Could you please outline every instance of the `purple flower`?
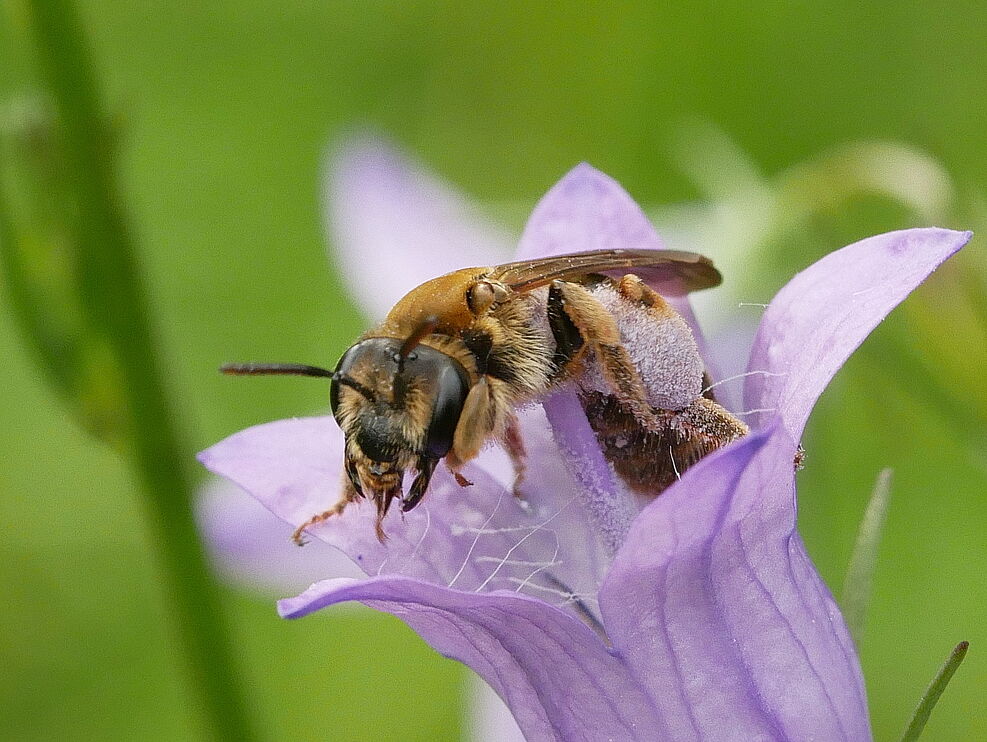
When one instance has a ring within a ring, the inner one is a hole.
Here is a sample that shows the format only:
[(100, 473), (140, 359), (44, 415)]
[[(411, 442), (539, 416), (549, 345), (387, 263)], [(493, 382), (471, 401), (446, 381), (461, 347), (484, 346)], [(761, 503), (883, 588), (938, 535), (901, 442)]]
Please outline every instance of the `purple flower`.
[[(440, 467), (424, 502), (409, 514), (391, 513), (383, 523), (390, 538), (384, 546), (374, 536), (375, 509), (366, 502), (312, 530), (315, 535), (346, 553), (370, 577), (326, 579), (278, 605), (282, 616), (296, 617), (351, 599), (397, 615), (441, 653), (470, 665), (505, 700), (528, 740), (871, 739), (866, 700), (858, 658), (837, 606), (809, 558), (796, 530), (794, 458), (808, 413), (834, 373), (876, 324), (971, 235), (940, 229), (916, 229), (872, 237), (833, 253), (799, 274), (777, 296), (764, 314), (749, 360), (744, 396), (753, 433), (700, 461), (660, 497), (646, 504), (629, 494), (603, 458), (574, 394), (562, 390), (521, 415), (530, 471), (521, 487), (526, 506), (510, 495), (511, 469), (503, 453), (491, 446), (464, 471), (474, 485), (463, 489)], [(459, 266), (502, 262), (507, 238), (470, 212), (466, 203), (377, 145), (351, 146), (339, 159), (332, 202), (345, 264), (376, 292), (363, 297), (376, 316), (416, 283)], [(335, 501), (342, 474), (342, 435), (330, 416), (277, 421), (240, 432), (199, 455), (205, 467), (236, 482), (289, 524), (298, 524)], [(582, 164), (563, 178), (540, 202), (527, 224), (517, 255), (522, 258), (607, 247), (662, 249), (661, 242), (635, 203), (610, 177)], [(697, 331), (688, 304), (677, 305)]]

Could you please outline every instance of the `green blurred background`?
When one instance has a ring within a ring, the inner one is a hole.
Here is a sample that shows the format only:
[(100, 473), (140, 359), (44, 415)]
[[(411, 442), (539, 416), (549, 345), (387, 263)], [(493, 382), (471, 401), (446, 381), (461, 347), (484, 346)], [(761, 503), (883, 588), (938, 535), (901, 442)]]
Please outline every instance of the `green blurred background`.
[[(657, 205), (726, 199), (735, 206), (738, 244), (757, 244), (757, 260), (733, 259), (743, 274), (727, 277), (740, 297), (762, 302), (796, 270), (834, 248), (876, 232), (931, 222), (959, 229), (987, 227), (987, 6), (979, 2), (696, 3), (480, 4), (404, 2), (93, 2), (81, 7), (109, 109), (117, 122), (124, 193), (151, 299), (159, 348), (189, 443), (188, 454), (250, 424), (308, 412), (324, 404), (324, 388), (308, 383), (235, 383), (214, 373), (221, 360), (264, 358), (331, 364), (363, 324), (326, 262), (319, 199), (321, 158), (328, 141), (362, 125), (383, 131), (519, 228), (534, 201), (573, 164), (585, 159), (617, 178), (641, 203)], [(807, 433), (808, 466), (801, 476), (801, 525), (811, 554), (837, 594), (869, 490), (880, 467), (895, 468), (895, 487), (862, 654), (876, 739), (896, 739), (926, 683), (957, 640), (971, 640), (971, 652), (926, 729), (929, 740), (986, 739), (987, 471), (987, 334), (982, 238), (978, 239), (894, 314), (841, 373), (818, 407)], [(141, 502), (129, 470), (109, 449), (87, 437), (45, 383), (5, 301), (0, 303), (3, 402), (0, 429), (0, 591), (0, 739), (197, 739), (206, 735), (192, 704)], [(278, 620), (270, 597), (230, 586), (223, 594), (251, 705), (270, 739), (459, 739), (466, 670), (437, 656), (397, 620), (367, 611), (332, 611), (296, 623)], [(861, 140), (889, 140), (931, 163), (941, 193), (923, 210), (880, 194), (854, 192), (845, 160), (825, 153)], [(38, 92), (24, 9), (17, 0), (0, 0), (0, 105)], [(777, 229), (744, 221), (744, 184), (713, 140), (723, 135), (784, 207), (800, 204), (802, 218), (775, 215)]]

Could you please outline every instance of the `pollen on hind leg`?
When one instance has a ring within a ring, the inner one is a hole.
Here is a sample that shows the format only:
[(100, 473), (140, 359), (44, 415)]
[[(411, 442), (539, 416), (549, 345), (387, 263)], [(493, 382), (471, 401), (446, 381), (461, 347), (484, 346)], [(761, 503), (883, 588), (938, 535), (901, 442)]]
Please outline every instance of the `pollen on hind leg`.
[[(659, 409), (682, 409), (702, 393), (704, 366), (691, 330), (686, 322), (656, 293), (636, 276), (630, 275), (615, 283), (605, 282), (591, 288), (592, 296), (614, 320), (619, 334), (619, 344), (625, 349), (645, 388), (650, 405)], [(588, 390), (609, 392), (596, 364), (589, 364), (580, 386)]]

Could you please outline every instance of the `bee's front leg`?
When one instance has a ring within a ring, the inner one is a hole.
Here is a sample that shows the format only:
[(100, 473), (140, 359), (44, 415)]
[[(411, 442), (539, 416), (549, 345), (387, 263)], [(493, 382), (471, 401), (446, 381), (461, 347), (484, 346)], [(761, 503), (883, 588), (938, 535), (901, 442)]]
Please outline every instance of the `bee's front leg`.
[[(549, 312), (559, 308), (577, 330), (585, 345), (577, 347), (577, 351), (569, 361), (577, 360), (586, 347), (593, 351), (603, 377), (617, 399), (631, 412), (641, 425), (658, 433), (666, 426), (649, 402), (644, 384), (629, 354), (622, 344), (619, 330), (613, 317), (588, 289), (578, 284), (555, 280), (549, 291)], [(570, 339), (568, 345), (573, 345)]]
[(468, 394), (453, 437), (453, 446), (446, 455), (446, 463), (462, 485), (464, 481), (459, 471), (465, 463), (476, 457), (483, 446), (490, 438), (505, 437), (506, 431), (513, 416), (512, 397), (507, 383), (495, 377), (485, 375), (471, 388)]
[(359, 498), (360, 494), (348, 477), (343, 476), (343, 493), (339, 500), (329, 509), (312, 516), (296, 528), (292, 535), (292, 539), (297, 546), (305, 546), (304, 531), (309, 528), (325, 521), (334, 516), (340, 515), (344, 511), (348, 504)]

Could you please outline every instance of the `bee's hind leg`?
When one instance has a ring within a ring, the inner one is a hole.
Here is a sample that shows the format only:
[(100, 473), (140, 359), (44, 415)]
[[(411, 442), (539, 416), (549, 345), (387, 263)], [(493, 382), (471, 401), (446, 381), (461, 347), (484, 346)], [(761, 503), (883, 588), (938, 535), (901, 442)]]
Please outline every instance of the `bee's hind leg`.
[[(576, 329), (587, 347), (593, 351), (605, 381), (616, 397), (634, 416), (643, 426), (659, 432), (664, 426), (664, 421), (658, 416), (648, 400), (646, 389), (630, 356), (622, 344), (619, 330), (613, 317), (588, 289), (578, 284), (556, 280), (552, 284), (548, 297), (550, 317), (554, 310), (557, 317), (559, 308)], [(585, 348), (579, 347), (570, 360), (578, 359)], [(558, 340), (559, 334), (553, 325), (553, 332)]]
[[(639, 277), (632, 274), (626, 274), (615, 285), (616, 290), (626, 299), (646, 309), (659, 320), (672, 316), (676, 313), (669, 305), (667, 301)], [(713, 384), (708, 371), (704, 370), (702, 380), (702, 396), (712, 401), (716, 402), (716, 396), (712, 390)]]
[(688, 407), (670, 414), (670, 428), (674, 431), (676, 459), (686, 465), (690, 466), (709, 453), (749, 433), (749, 427), (718, 404), (704, 397), (700, 397), (693, 401)]

